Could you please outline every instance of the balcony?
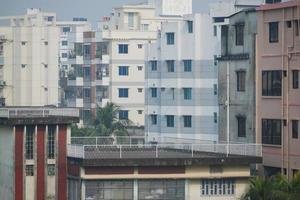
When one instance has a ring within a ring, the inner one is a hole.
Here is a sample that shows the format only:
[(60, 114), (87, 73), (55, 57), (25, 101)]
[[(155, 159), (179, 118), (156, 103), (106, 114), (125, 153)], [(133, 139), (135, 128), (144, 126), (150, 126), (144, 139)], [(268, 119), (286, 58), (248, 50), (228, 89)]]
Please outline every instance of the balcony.
[(230, 144), (216, 143), (193, 140), (188, 140), (177, 138), (164, 138), (160, 137), (152, 140), (148, 138), (139, 137), (121, 137), (111, 138), (107, 137), (97, 138), (85, 137), (87, 138), (71, 138), (71, 143), (68, 147), (68, 157), (96, 160), (129, 159), (195, 159), (228, 158), (248, 158), (261, 159), (262, 153), (262, 146), (259, 144)]
[(5, 105), (5, 98), (4, 97), (0, 97), (0, 107), (4, 107)]
[(243, 60), (247, 60), (249, 59), (249, 55), (248, 53), (244, 53), (242, 54), (235, 54), (221, 55), (216, 58), (219, 61), (234, 61)]

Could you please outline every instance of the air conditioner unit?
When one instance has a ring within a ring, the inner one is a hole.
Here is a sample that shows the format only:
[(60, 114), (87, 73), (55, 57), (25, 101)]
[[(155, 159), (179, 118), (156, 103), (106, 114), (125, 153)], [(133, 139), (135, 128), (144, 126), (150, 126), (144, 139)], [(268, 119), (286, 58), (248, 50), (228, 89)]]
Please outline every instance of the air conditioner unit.
[(0, 86), (5, 86), (6, 84), (6, 82), (2, 80), (0, 80)]

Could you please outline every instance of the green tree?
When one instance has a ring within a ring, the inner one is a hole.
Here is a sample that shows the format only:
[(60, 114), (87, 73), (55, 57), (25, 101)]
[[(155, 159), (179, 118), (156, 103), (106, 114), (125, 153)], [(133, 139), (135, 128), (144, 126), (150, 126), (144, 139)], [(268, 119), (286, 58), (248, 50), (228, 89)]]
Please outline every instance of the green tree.
[(71, 128), (71, 133), (72, 137), (92, 137), (96, 136), (96, 132), (94, 127), (84, 127), (80, 128), (76, 125), (72, 125)]
[(97, 109), (96, 118), (94, 122), (95, 129), (98, 136), (128, 136), (127, 127), (132, 123), (128, 120), (119, 120), (118, 116), (119, 110), (120, 112), (120, 107), (113, 103), (107, 103), (105, 107), (102, 108), (98, 107)]

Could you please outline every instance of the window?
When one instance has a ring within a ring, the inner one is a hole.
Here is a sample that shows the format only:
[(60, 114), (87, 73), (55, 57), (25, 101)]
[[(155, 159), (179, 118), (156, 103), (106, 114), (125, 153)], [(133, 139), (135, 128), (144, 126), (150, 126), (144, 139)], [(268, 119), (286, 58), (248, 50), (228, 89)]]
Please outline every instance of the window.
[(28, 176), (34, 176), (34, 166), (32, 165), (26, 165), (25, 172), (27, 177)]
[(218, 89), (217, 84), (214, 84), (214, 95), (217, 95), (218, 93)]
[(90, 66), (86, 67), (83, 67), (84, 79), (86, 81), (90, 81), (91, 79), (91, 71)]
[(138, 67), (138, 71), (142, 71), (143, 67), (144, 66), (138, 66), (137, 69)]
[(87, 44), (83, 45), (83, 56), (86, 58), (90, 58), (91, 56), (91, 45), (90, 44)]
[(167, 45), (174, 45), (175, 41), (173, 40), (175, 40), (174, 35), (174, 33), (166, 33), (167, 41)]
[(0, 42), (0, 55), (3, 55), (4, 45), (3, 47), (3, 42)]
[(236, 72), (237, 78), (237, 91), (244, 92), (245, 90), (245, 81), (246, 71), (238, 71)]
[(56, 172), (55, 165), (53, 164), (48, 164), (47, 167), (47, 175), (50, 176), (55, 176), (55, 170)]
[(128, 54), (128, 44), (120, 44), (118, 45), (119, 53), (120, 54)]
[(23, 41), (21, 42), (22, 46), (26, 45), (26, 43), (27, 42)]
[(34, 142), (35, 128), (35, 126), (26, 126), (26, 136), (25, 147), (26, 159), (33, 159)]
[(282, 72), (279, 70), (275, 70), (273, 71), (263, 71), (262, 74), (262, 95), (265, 96), (281, 96), (282, 90)]
[(143, 112), (143, 110), (138, 110), (138, 114), (142, 114)]
[(167, 127), (174, 127), (174, 115), (168, 115), (166, 116), (167, 122)]
[(152, 98), (156, 98), (157, 96), (157, 88), (152, 88), (150, 89), (151, 91), (151, 96)]
[(192, 98), (192, 88), (183, 88), (184, 92), (184, 100), (191, 100)]
[(295, 29), (294, 27), (295, 33), (296, 34), (294, 35), (299, 36), (299, 21), (298, 20), (294, 20), (294, 25)]
[(281, 134), (282, 120), (276, 119), (262, 119), (262, 143), (265, 144), (277, 145), (281, 145)]
[(213, 28), (214, 36), (217, 36), (217, 27), (216, 24)]
[(91, 89), (89, 88), (84, 88), (83, 90), (83, 94), (85, 99), (90, 99), (91, 97)]
[(233, 179), (202, 179), (201, 182), (201, 195), (204, 196), (225, 195), (234, 195), (235, 193), (235, 180)]
[(119, 66), (119, 76), (128, 76), (129, 74), (129, 67), (127, 66)]
[(235, 33), (236, 39), (235, 37), (236, 41), (236, 46), (243, 46), (244, 44), (244, 24), (239, 24), (235, 25)]
[(292, 120), (292, 138), (294, 139), (298, 139), (298, 132), (299, 128), (298, 127), (298, 122), (300, 121), (296, 120)]
[(151, 69), (151, 71), (157, 71), (157, 61), (150, 61)]
[(158, 180), (160, 179), (156, 180), (138, 180), (138, 198), (136, 199), (143, 200), (150, 200), (148, 199), (155, 200), (181, 200), (185, 199), (185, 180), (181, 179), (169, 179), (171, 180), (165, 179)]
[(130, 89), (126, 88), (119, 88), (119, 98), (128, 98), (129, 94), (128, 96), (128, 90)]
[(134, 27), (134, 13), (133, 12), (129, 12), (128, 15), (128, 27)]
[(141, 26), (141, 30), (144, 31), (148, 31), (149, 29), (149, 24), (142, 24)]
[(70, 27), (63, 27), (63, 31), (64, 33), (69, 32), (70, 32)]
[(267, 5), (268, 4), (279, 3), (282, 1), (280, 0), (266, 0)]
[(188, 31), (188, 33), (193, 33), (193, 21), (187, 21)]
[(279, 40), (279, 34), (278, 30), (279, 32), (278, 27), (279, 23), (277, 22), (270, 22), (269, 25), (269, 42), (272, 43), (277, 43)]
[(43, 43), (46, 45), (48, 45), (48, 42), (46, 41)]
[(134, 189), (133, 188), (133, 180), (99, 180), (93, 181), (95, 180), (90, 180), (85, 182), (85, 198), (82, 199), (105, 200), (132, 200), (134, 199), (133, 194)]
[(56, 130), (56, 126), (48, 126), (48, 132), (47, 149), (48, 159), (55, 159), (55, 138)]
[(138, 44), (138, 48), (141, 49), (142, 49), (143, 45), (142, 44)]
[(237, 117), (238, 132), (238, 137), (246, 137), (246, 117), (244, 116), (237, 116), (236, 119)]
[(175, 88), (171, 88), (172, 98), (174, 101), (175, 97)]
[(138, 88), (138, 92), (141, 93), (143, 92), (143, 88)]
[(287, 28), (292, 28), (292, 21), (286, 21)]
[(120, 110), (119, 113), (119, 119), (122, 120), (128, 120), (128, 110)]
[(299, 87), (299, 70), (292, 70), (293, 80), (293, 89), (298, 89)]
[(170, 72), (175, 72), (175, 61), (173, 60), (168, 60), (166, 61), (167, 65), (167, 71)]
[(151, 124), (154, 125), (158, 124), (157, 123), (157, 115), (150, 115), (151, 120)]
[(192, 116), (183, 116), (184, 122), (184, 126), (185, 128), (189, 128), (192, 127)]
[(67, 46), (68, 45), (68, 41), (62, 41), (62, 46)]
[(26, 64), (22, 64), (21, 66), (22, 68), (26, 68), (27, 65)]
[(68, 56), (68, 54), (66, 53), (62, 53), (62, 58), (67, 58)]
[(215, 112), (213, 113), (214, 117), (214, 123), (217, 123), (218, 121), (217, 117), (218, 119), (217, 112)]
[(183, 61), (184, 65), (184, 72), (191, 72), (192, 70), (192, 60), (185, 60)]

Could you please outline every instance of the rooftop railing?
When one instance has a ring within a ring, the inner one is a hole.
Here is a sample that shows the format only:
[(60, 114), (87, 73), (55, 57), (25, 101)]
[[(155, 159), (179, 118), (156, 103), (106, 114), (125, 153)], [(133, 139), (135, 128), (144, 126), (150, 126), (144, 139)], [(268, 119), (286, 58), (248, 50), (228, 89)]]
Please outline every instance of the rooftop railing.
[(74, 117), (79, 117), (79, 111), (78, 109), (70, 108), (46, 108), (40, 107), (42, 108), (36, 107), (21, 107), (17, 108), (0, 108), (0, 118), (15, 118), (22, 117), (26, 118), (35, 117), (48, 117), (55, 116)]

